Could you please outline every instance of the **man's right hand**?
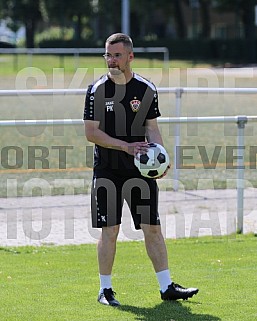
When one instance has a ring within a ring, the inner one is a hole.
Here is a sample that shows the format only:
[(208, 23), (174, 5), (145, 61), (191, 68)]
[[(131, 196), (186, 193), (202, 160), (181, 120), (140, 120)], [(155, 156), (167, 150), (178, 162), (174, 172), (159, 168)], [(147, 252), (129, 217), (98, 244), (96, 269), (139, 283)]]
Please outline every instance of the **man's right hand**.
[(126, 145), (122, 146), (122, 150), (126, 152), (130, 155), (134, 156), (138, 154), (138, 153), (143, 154), (147, 153), (149, 147), (147, 142), (135, 142), (131, 143), (127, 143)]

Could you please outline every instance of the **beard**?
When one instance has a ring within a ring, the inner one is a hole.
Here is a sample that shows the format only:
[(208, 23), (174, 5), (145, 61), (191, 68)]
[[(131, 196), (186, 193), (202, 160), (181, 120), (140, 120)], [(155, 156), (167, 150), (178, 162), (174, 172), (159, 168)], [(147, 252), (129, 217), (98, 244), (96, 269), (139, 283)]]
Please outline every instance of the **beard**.
[(122, 74), (124, 72), (118, 67), (116, 67), (110, 66), (109, 69), (110, 74), (114, 76), (117, 76)]

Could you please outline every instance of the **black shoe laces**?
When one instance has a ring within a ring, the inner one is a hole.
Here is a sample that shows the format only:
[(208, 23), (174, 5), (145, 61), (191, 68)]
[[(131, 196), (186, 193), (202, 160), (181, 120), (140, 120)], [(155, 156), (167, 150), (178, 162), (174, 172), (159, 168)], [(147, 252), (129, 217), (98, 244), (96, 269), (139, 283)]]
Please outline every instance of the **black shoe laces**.
[(174, 288), (176, 288), (176, 287), (181, 289), (185, 289), (185, 288), (178, 284), (174, 283), (173, 284)]
[(116, 295), (116, 291), (115, 293), (112, 289), (106, 289), (105, 291), (104, 289), (104, 294), (106, 298), (108, 301), (113, 300), (115, 295)]

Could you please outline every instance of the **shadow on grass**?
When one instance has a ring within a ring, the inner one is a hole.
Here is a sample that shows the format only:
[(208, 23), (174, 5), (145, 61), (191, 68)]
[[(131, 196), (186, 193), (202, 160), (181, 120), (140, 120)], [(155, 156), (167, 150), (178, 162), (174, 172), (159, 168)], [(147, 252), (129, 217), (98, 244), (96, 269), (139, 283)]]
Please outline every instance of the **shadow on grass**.
[(117, 309), (128, 312), (136, 316), (135, 320), (144, 321), (203, 321), (218, 321), (222, 320), (218, 317), (206, 314), (195, 314), (191, 313), (191, 310), (189, 304), (198, 304), (196, 303), (187, 302), (183, 304), (177, 301), (166, 301), (159, 304), (152, 308), (145, 308), (136, 306), (126, 305), (122, 305)]

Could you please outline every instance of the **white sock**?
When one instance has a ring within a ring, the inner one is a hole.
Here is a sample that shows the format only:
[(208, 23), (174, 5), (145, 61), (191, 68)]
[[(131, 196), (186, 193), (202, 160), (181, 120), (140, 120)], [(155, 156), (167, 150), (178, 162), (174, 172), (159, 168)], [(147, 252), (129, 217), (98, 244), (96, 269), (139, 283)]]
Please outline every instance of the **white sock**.
[(100, 281), (100, 292), (103, 292), (103, 289), (108, 288), (106, 289), (112, 288), (111, 277), (111, 275), (100, 275), (102, 274), (99, 275)]
[(167, 268), (167, 270), (164, 270), (156, 273), (157, 278), (159, 283), (161, 292), (165, 292), (168, 288), (168, 287), (172, 282), (170, 276), (170, 272)]

